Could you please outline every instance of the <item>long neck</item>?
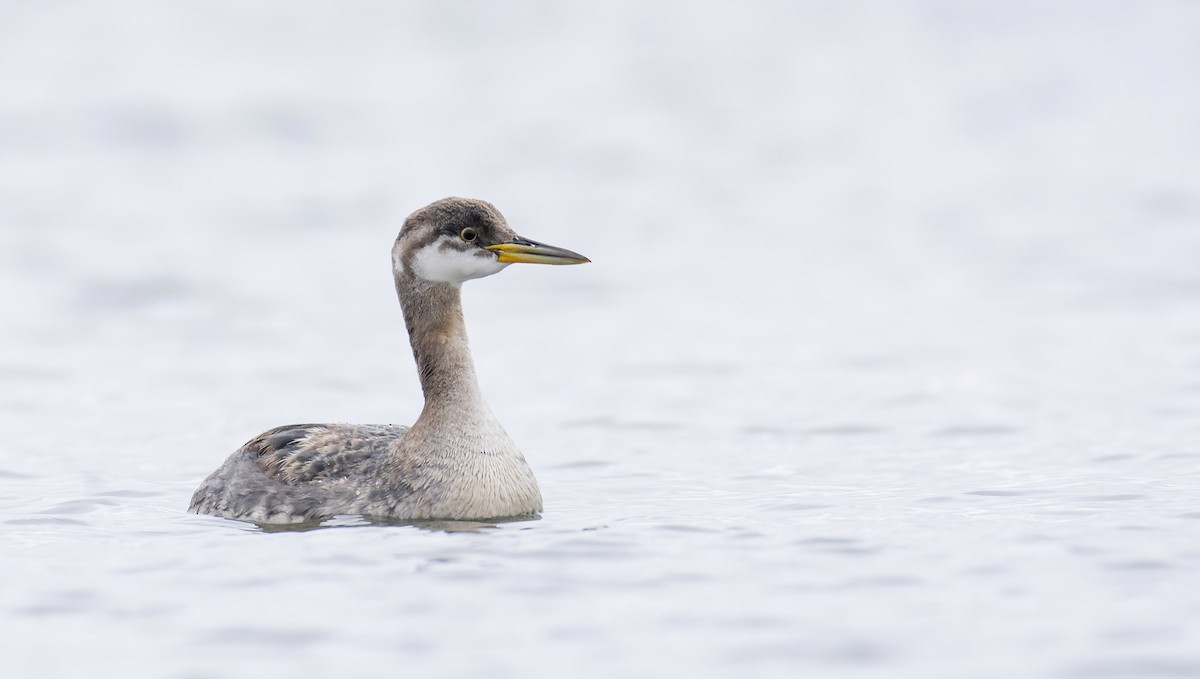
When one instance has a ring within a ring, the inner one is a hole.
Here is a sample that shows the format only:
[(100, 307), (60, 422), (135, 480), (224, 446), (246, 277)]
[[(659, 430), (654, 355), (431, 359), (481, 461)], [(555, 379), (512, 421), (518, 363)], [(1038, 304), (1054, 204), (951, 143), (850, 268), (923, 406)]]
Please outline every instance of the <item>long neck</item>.
[(396, 284), (425, 400), (425, 408), (422, 419), (434, 412), (449, 412), (463, 414), (485, 409), (469, 348), (462, 310), (459, 286), (421, 281), (409, 276), (397, 277)]
[[(396, 277), (396, 284), (425, 398), (424, 408), (405, 436), (399, 439), (390, 452), (391, 463), (402, 479), (414, 474), (431, 488), (454, 487), (457, 492), (470, 492), (471, 484), (496, 481), (489, 474), (499, 474), (500, 481), (520, 484), (534, 505), (540, 507), (536, 486), (519, 450), (498, 422), (482, 398), (468, 345), (458, 285), (424, 282), (401, 271)], [(452, 463), (474, 471), (456, 479), (445, 475), (446, 466)], [(521, 477), (504, 481), (505, 475)]]

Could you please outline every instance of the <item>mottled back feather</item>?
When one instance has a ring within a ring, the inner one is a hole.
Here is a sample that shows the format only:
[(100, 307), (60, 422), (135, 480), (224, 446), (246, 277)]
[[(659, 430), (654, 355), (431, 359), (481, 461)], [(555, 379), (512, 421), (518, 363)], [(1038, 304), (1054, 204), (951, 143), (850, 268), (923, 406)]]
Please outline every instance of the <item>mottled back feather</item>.
[(408, 432), (409, 427), (385, 425), (303, 424), (278, 427), (267, 431), (246, 443), (244, 447), (267, 477), (288, 485), (325, 480), (338, 480), (361, 475), (366, 468), (376, 466), (385, 456), (388, 449)]

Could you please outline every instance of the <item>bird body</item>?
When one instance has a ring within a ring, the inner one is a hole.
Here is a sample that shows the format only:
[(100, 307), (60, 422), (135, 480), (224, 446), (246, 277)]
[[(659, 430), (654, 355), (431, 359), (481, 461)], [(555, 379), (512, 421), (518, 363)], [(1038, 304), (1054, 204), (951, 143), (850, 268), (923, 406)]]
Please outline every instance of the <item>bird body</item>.
[(338, 515), (361, 515), (392, 520), (532, 518), (543, 510), (538, 484), (524, 457), (487, 406), (479, 388), (468, 343), (461, 303), (461, 282), (497, 273), (513, 262), (572, 264), (590, 261), (575, 253), (518, 237), (495, 208), (486, 202), (450, 197), (419, 210), (408, 218), (393, 247), (392, 258), (395, 282), (425, 399), (424, 409), (411, 427), (384, 425), (316, 424), (287, 425), (264, 432), (241, 447), (195, 491), (189, 511), (265, 523), (309, 522)]

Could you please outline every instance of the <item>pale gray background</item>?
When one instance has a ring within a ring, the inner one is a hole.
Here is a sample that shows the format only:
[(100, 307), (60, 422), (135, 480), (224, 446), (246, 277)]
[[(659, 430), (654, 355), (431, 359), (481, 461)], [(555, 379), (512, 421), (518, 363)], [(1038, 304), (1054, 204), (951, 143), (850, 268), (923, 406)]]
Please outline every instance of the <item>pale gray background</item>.
[[(0, 673), (7, 677), (529, 676), (1200, 677), (1200, 38), (1200, 6), (1190, 2), (199, 2), (73, 2), (0, 0)], [(452, 535), (401, 527), (352, 527), (283, 534), (184, 512), (192, 488), (240, 443), (269, 426), (309, 420), (410, 423), (421, 402), (389, 276), (389, 245), (407, 213), (449, 193), (490, 199), (523, 235), (587, 253), (596, 263), (572, 268), (516, 267), (464, 290), (483, 390), (539, 475), (548, 506), (544, 520)]]

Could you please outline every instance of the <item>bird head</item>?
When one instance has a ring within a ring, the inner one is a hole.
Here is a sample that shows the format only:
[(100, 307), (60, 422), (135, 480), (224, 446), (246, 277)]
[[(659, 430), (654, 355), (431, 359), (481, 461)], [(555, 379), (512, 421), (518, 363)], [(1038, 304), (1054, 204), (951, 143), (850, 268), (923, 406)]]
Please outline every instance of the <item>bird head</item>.
[(397, 276), (410, 276), (429, 282), (458, 285), (465, 281), (495, 274), (513, 263), (561, 264), (577, 264), (589, 262), (587, 258), (574, 252), (527, 239), (517, 235), (496, 208), (485, 201), (453, 197), (440, 200), (418, 210), (408, 217), (393, 247), (393, 267)]

